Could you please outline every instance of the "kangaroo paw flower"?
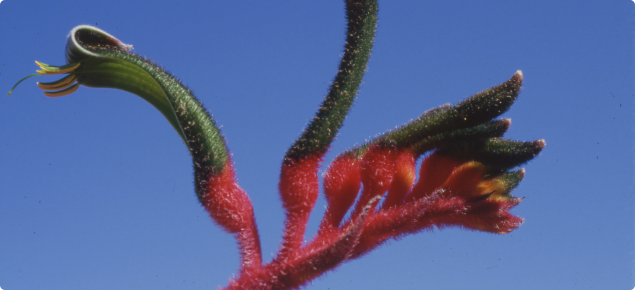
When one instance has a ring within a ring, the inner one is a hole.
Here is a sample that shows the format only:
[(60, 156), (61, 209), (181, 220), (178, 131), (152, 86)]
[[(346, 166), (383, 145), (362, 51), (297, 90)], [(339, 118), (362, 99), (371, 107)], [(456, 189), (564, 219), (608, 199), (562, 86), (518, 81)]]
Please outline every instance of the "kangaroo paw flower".
[[(387, 241), (434, 228), (456, 227), (501, 234), (507, 233), (519, 227), (523, 220), (509, 212), (523, 199), (510, 195), (526, 174), (524, 169), (513, 169), (535, 158), (545, 146), (545, 140), (527, 142), (502, 139), (511, 124), (511, 119), (495, 119), (508, 110), (518, 97), (523, 79), (523, 73), (518, 71), (508, 80), (454, 105), (445, 105), (425, 112), (412, 121), (338, 155), (325, 172), (322, 187), (328, 205), (316, 235), (305, 243), (306, 226), (320, 192), (318, 170), (355, 100), (371, 54), (377, 21), (377, 0), (346, 0), (347, 29), (344, 53), (336, 76), (315, 116), (287, 151), (282, 162), (278, 190), (286, 216), (280, 249), (271, 262), (262, 262), (260, 241), (252, 204), (247, 194), (239, 185), (226, 142), (214, 119), (187, 87), (157, 64), (131, 52), (132, 46), (95, 27), (83, 25), (74, 28), (68, 36), (65, 65), (55, 66), (37, 62), (37, 73), (19, 80), (9, 93), (26, 78), (43, 75), (65, 75), (57, 81), (36, 83), (48, 97), (60, 97), (76, 92), (79, 86), (120, 89), (139, 96), (155, 107), (166, 119), (184, 142), (192, 158), (196, 196), (215, 223), (236, 238), (241, 258), (238, 274), (225, 289), (297, 289), (347, 261), (361, 257)], [(417, 174), (417, 161), (423, 159)]]

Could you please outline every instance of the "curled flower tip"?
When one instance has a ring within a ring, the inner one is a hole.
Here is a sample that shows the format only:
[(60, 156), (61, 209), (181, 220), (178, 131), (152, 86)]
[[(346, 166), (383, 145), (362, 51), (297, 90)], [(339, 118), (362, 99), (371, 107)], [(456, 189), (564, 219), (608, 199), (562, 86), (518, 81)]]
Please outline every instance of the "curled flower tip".
[(45, 91), (44, 94), (49, 97), (58, 97), (68, 95), (74, 92), (78, 89), (79, 85), (76, 81), (77, 80), (76, 76), (71, 73), (75, 72), (80, 65), (80, 63), (72, 63), (62, 66), (55, 66), (49, 65), (36, 61), (36, 64), (42, 69), (37, 71), (40, 74), (47, 75), (62, 74), (69, 73), (71, 74), (57, 81), (41, 83), (37, 83), (40, 88), (44, 90), (56, 90), (54, 91)]
[(40, 89), (47, 90), (58, 90), (67, 88), (71, 86), (72, 86), (76, 79), (77, 78), (73, 75), (69, 75), (57, 81), (51, 82), (42, 82), (44, 83), (37, 82), (37, 86), (38, 85)]
[(20, 83), (28, 78), (35, 76), (42, 75), (71, 74), (57, 81), (51, 82), (37, 83), (40, 88), (44, 90), (57, 90), (52, 92), (44, 92), (45, 95), (51, 97), (56, 97), (68, 95), (76, 91), (80, 84), (76, 82), (76, 78), (73, 73), (79, 68), (80, 64), (79, 62), (69, 64), (61, 66), (54, 66), (35, 61), (35, 62), (40, 68), (35, 74), (25, 77), (16, 83), (8, 93), (10, 96), (12, 92)]
[(77, 69), (80, 65), (80, 63), (72, 63), (62, 66), (55, 66), (49, 65), (36, 61), (34, 62), (42, 69), (37, 71), (39, 73), (45, 75), (61, 74), (70, 73)]
[(70, 94), (74, 92), (78, 89), (80, 83), (75, 83), (76, 79), (75, 75), (69, 75), (59, 80), (54, 82), (41, 83), (37, 83), (40, 88), (44, 90), (58, 90), (53, 92), (44, 92), (45, 95), (51, 97), (57, 97), (64, 96)]
[(50, 92), (46, 91), (42, 93), (45, 93), (43, 94), (49, 97), (58, 97), (65, 96), (71, 94), (77, 90), (79, 86), (79, 83), (75, 83), (64, 89), (56, 91)]

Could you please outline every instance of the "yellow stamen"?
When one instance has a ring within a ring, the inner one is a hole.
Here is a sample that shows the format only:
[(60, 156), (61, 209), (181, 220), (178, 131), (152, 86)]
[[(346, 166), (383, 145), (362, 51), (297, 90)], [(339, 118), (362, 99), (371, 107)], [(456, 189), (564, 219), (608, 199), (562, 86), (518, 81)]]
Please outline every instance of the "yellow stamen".
[(55, 90), (64, 89), (69, 87), (75, 82), (76, 78), (74, 75), (69, 75), (57, 81), (51, 82), (42, 82), (44, 83), (37, 82), (37, 86), (38, 85), (40, 89), (47, 90)]
[(37, 65), (41, 68), (41, 70), (37, 70), (38, 73), (48, 75), (69, 73), (73, 71), (79, 67), (80, 63), (73, 63), (62, 66), (53, 66), (35, 61)]
[(46, 92), (45, 90), (44, 95), (45, 95), (49, 97), (59, 97), (68, 95), (74, 92), (78, 89), (79, 85), (79, 83), (75, 83), (75, 84), (65, 89), (59, 91), (51, 92)]

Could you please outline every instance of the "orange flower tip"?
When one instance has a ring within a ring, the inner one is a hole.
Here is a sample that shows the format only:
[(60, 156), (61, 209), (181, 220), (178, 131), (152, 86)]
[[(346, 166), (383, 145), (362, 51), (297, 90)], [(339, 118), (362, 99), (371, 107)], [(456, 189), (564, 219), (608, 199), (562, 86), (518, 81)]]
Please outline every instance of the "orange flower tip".
[(543, 149), (546, 145), (546, 141), (543, 139), (539, 139), (541, 140), (535, 141), (536, 146), (541, 149)]
[[(484, 194), (480, 196), (475, 197), (472, 201), (475, 202), (486, 200), (493, 196), (495, 192), (496, 194), (496, 190), (494, 190), (492, 191)], [(494, 200), (501, 199), (499, 198), (494, 198)]]
[(506, 127), (509, 128), (511, 126), (512, 122), (510, 118), (505, 118), (501, 120)]
[(71, 63), (61, 66), (54, 66), (35, 61), (36, 65), (38, 65), (41, 69), (42, 70), (37, 70), (38, 73), (46, 75), (61, 74), (69, 73), (73, 71), (79, 67), (81, 63)]
[(65, 96), (71, 94), (77, 90), (79, 86), (79, 83), (75, 83), (75, 84), (65, 89), (57, 91), (51, 92), (46, 92), (48, 91), (43, 92), (44, 94), (45, 95), (49, 97), (58, 97)]
[(523, 74), (521, 70), (519, 70), (513, 75), (511, 80), (516, 81), (514, 82), (522, 83), (523, 81)]
[(59, 90), (67, 88), (71, 86), (72, 86), (76, 79), (75, 75), (69, 75), (57, 81), (53, 82), (45, 82), (43, 83), (37, 82), (37, 84), (40, 89), (47, 90)]
[(525, 175), (525, 168), (522, 168), (517, 171), (517, 172), (520, 179), (523, 179)]

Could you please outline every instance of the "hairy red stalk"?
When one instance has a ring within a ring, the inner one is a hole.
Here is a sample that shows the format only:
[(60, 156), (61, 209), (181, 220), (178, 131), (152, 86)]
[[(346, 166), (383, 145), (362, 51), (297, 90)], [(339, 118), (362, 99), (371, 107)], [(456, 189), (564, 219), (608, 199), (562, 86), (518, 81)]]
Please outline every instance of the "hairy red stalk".
[(419, 175), (419, 179), (414, 186), (410, 195), (406, 199), (410, 202), (429, 196), (438, 188), (442, 185), (453, 170), (461, 163), (448, 157), (441, 156), (435, 152), (425, 158), (421, 165)]
[(358, 195), (361, 185), (361, 177), (360, 160), (357, 158), (348, 154), (344, 154), (337, 157), (331, 164), (326, 172), (323, 179), (324, 189), (324, 194), (328, 203), (327, 208), (320, 226), (320, 230), (329, 228), (333, 229), (338, 227), (346, 213), (353, 204)]
[(280, 252), (280, 256), (284, 259), (291, 257), (302, 246), (308, 219), (317, 199), (319, 192), (318, 178), (317, 173), (321, 156), (310, 156), (297, 160), (286, 159), (283, 163), (279, 185), (279, 190), (283, 205), (286, 211), (286, 218), (282, 244)]
[[(351, 216), (355, 217), (360, 214), (365, 206), (376, 197), (381, 196), (390, 188), (395, 176), (395, 163), (397, 156), (397, 149), (383, 147), (376, 145), (370, 147), (365, 153), (361, 161), (361, 177), (363, 188), (358, 202)], [(376, 205), (378, 201), (371, 205), (371, 213)]]
[[(317, 235), (314, 240), (300, 249), (296, 255), (285, 258), (280, 255), (270, 263), (261, 268), (254, 271), (242, 273), (240, 277), (232, 281), (226, 289), (260, 289), (264, 290), (283, 289), (297, 289), (315, 278), (336, 267), (343, 262), (348, 260), (358, 242), (363, 227), (364, 221), (370, 209), (370, 202), (357, 218), (345, 227), (331, 232), (325, 235)], [(372, 203), (377, 202), (373, 199)]]
[(416, 178), (416, 156), (409, 150), (402, 150), (398, 155), (395, 162), (395, 176), (391, 186), (382, 205), (382, 209), (387, 209), (402, 204), (405, 197), (411, 190)]
[(431, 229), (437, 222), (437, 217), (462, 215), (466, 213), (465, 201), (459, 198), (442, 198), (436, 195), (411, 203), (373, 213), (366, 220), (360, 241), (355, 248), (351, 259), (357, 258), (374, 249), (390, 238), (398, 238), (407, 234), (412, 234), (427, 229)]
[(242, 188), (237, 183), (232, 162), (228, 160), (221, 174), (209, 174), (208, 180), (201, 180), (200, 183), (203, 193), (200, 200), (214, 221), (227, 231), (234, 234), (238, 241), (242, 260), (241, 264), (241, 268), (249, 268), (261, 265), (261, 250), (259, 237), (253, 212), (252, 204), (249, 198)]

